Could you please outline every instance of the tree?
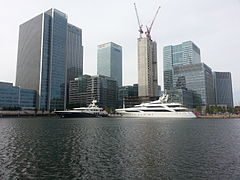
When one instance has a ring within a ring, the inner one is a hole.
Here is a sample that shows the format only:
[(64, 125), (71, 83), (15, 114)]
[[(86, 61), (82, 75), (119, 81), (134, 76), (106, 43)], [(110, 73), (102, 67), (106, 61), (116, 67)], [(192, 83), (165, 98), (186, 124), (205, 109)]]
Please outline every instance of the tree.
[(202, 113), (202, 107), (201, 106), (197, 106), (196, 108), (196, 112), (201, 113)]
[(210, 110), (209, 106), (207, 106), (205, 111), (208, 115), (210, 112)]

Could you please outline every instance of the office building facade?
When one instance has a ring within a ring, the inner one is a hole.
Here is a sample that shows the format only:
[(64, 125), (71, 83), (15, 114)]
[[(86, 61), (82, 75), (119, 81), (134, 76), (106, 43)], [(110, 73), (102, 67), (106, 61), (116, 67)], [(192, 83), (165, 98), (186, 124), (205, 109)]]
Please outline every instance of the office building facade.
[(123, 107), (125, 104), (125, 98), (130, 97), (137, 97), (138, 95), (138, 84), (134, 84), (131, 86), (122, 86), (118, 88), (118, 105), (119, 107)]
[(201, 106), (211, 105), (215, 104), (215, 99), (213, 81), (212, 69), (205, 64), (203, 63), (199, 63), (197, 64), (191, 64), (179, 66), (175, 66), (173, 69), (173, 87), (179, 89), (186, 89), (195, 91), (200, 97), (201, 99)]
[(138, 95), (141, 96), (157, 96), (158, 92), (158, 82), (157, 63), (157, 43), (148, 38), (138, 38)]
[(79, 28), (71, 24), (68, 24), (67, 27), (67, 49), (66, 54), (67, 72), (67, 82), (70, 82), (70, 80), (74, 80), (74, 78), (78, 77), (83, 74), (83, 55), (82, 36), (82, 30)]
[(79, 77), (75, 78), (76, 79), (70, 81), (69, 88), (69, 106), (72, 107), (84, 107), (88, 106), (90, 102), (89, 101), (88, 99), (89, 93), (91, 86), (92, 81), (90, 75), (80, 75)]
[(170, 45), (171, 46), (166, 46), (163, 48), (164, 74), (164, 89), (169, 90), (173, 87), (173, 68), (174, 66), (178, 66), (190, 64), (196, 64), (201, 62), (201, 59), (200, 50), (192, 41), (188, 41), (174, 46)]
[(67, 74), (68, 67), (72, 68), (75, 61), (76, 63), (77, 74), (82, 73), (80, 68), (82, 60), (81, 49), (81, 39), (76, 40), (76, 44), (73, 44), (75, 38), (79, 36), (76, 35), (75, 37), (71, 35), (74, 28), (67, 23), (67, 15), (55, 9), (51, 9), (20, 25), (19, 35), (17, 67), (16, 80), (16, 86), (20, 86), (22, 88), (36, 90), (37, 92), (37, 97), (36, 99), (37, 103), (36, 108), (38, 109), (51, 111), (54, 110), (63, 110), (66, 106), (66, 87), (68, 75), (72, 73)]
[(116, 80), (118, 84), (118, 86), (122, 86), (122, 47), (112, 42), (111, 42), (103, 44), (99, 45), (98, 44), (97, 57), (97, 73), (98, 75), (102, 75), (110, 77)]
[(36, 92), (35, 90), (23, 89), (19, 87), (13, 86), (13, 84), (12, 83), (0, 82), (0, 108), (5, 110), (18, 107), (19, 108), (20, 108), (23, 110), (34, 110), (36, 106)]
[(198, 106), (202, 105), (202, 101), (200, 96), (196, 91), (185, 89), (187, 88), (180, 88), (182, 89), (177, 88), (173, 88), (170, 90), (166, 90), (166, 91), (169, 96), (169, 101), (167, 102), (176, 102), (180, 103), (189, 108), (196, 108)]
[(225, 105), (229, 107), (233, 107), (233, 101), (232, 84), (231, 73), (229, 72), (213, 72), (214, 86), (215, 96), (216, 104), (219, 105)]
[(91, 76), (87, 75), (82, 75), (74, 80), (70, 81), (69, 94), (69, 103), (70, 105), (74, 105), (78, 104), (84, 106), (85, 106), (89, 105), (92, 101), (93, 100), (97, 100), (97, 102), (98, 106), (112, 111), (117, 108), (118, 104), (117, 105), (118, 95), (118, 84), (116, 80), (112, 78), (106, 76), (100, 75)]

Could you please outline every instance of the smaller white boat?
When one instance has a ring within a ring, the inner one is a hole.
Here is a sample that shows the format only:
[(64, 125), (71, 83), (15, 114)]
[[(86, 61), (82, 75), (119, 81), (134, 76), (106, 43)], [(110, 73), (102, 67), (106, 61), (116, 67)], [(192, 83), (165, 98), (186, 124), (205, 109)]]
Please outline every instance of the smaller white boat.
[(55, 113), (59, 116), (63, 118), (70, 118), (74, 117), (78, 118), (87, 117), (107, 117), (108, 115), (108, 113), (104, 110), (96, 105), (97, 101), (95, 100), (93, 100), (91, 104), (87, 107), (81, 107), (72, 109), (74, 110), (59, 111), (55, 111)]
[(187, 108), (182, 105), (183, 104), (177, 103), (167, 103), (169, 95), (165, 94), (163, 96), (159, 98), (159, 100), (154, 101), (147, 103), (143, 103), (139, 105), (135, 105), (134, 107), (130, 108), (116, 109), (116, 112), (120, 114), (124, 117), (148, 117), (171, 118), (196, 118), (196, 115)]

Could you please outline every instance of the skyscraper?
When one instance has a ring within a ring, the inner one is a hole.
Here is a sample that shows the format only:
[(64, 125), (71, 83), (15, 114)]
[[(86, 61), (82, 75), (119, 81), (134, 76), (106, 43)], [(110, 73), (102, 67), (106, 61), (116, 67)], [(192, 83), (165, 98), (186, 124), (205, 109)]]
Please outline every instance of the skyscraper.
[(201, 60), (200, 49), (191, 41), (186, 41), (181, 44), (173, 46), (172, 45), (168, 46), (165, 46), (163, 50), (164, 72), (164, 89), (170, 90), (173, 86), (173, 67), (176, 66), (191, 64), (196, 64), (201, 62)]
[(69, 84), (69, 81), (74, 79), (74, 78), (78, 77), (83, 74), (83, 55), (82, 36), (82, 30), (74, 25), (68, 24), (67, 33), (67, 49), (66, 53), (67, 67), (67, 81)]
[(233, 107), (233, 99), (232, 86), (231, 73), (229, 72), (213, 72), (214, 85), (214, 89), (215, 93), (216, 104), (221, 105), (226, 105), (229, 107)]
[(138, 96), (157, 96), (158, 92), (158, 85), (157, 66), (157, 44), (149, 38), (138, 38)]
[(198, 105), (211, 105), (215, 104), (214, 90), (213, 85), (213, 77), (211, 68), (206, 65), (207, 64), (201, 63), (197, 63), (199, 64), (191, 64), (179, 66), (175, 66), (173, 69), (173, 87), (180, 89), (186, 89), (195, 91), (200, 97), (201, 101)]
[(117, 81), (118, 85), (118, 86), (122, 86), (122, 47), (112, 42), (110, 42), (98, 46), (97, 59), (97, 74), (107, 76), (113, 78)]
[[(78, 54), (79, 49), (81, 49), (81, 43), (76, 37), (71, 36), (72, 26), (67, 24), (67, 15), (55, 9), (51, 9), (20, 25), (18, 51), (16, 81), (16, 86), (27, 89), (32, 89), (37, 91), (37, 108), (44, 110), (56, 110), (64, 109), (66, 104), (66, 82), (68, 78), (66, 73), (67, 71), (67, 67), (73, 67), (74, 61), (80, 61), (75, 64), (77, 69), (81, 66), (82, 56)], [(77, 42), (79, 43), (73, 44), (75, 37)], [(73, 53), (77, 58), (73, 57)]]

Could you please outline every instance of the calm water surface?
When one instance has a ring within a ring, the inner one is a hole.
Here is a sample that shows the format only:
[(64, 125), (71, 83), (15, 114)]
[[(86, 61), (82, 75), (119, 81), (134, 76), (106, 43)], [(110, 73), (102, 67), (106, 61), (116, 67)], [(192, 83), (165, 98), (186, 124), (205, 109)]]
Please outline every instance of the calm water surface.
[(127, 119), (121, 118), (77, 119), (39, 118), (0, 118), (0, 179), (68, 179), (240, 179), (240, 119), (192, 119), (188, 120), (164, 119)]

